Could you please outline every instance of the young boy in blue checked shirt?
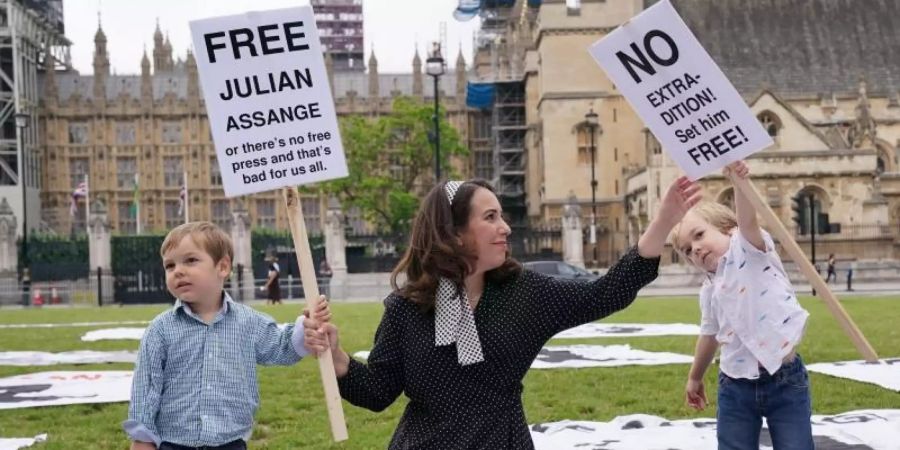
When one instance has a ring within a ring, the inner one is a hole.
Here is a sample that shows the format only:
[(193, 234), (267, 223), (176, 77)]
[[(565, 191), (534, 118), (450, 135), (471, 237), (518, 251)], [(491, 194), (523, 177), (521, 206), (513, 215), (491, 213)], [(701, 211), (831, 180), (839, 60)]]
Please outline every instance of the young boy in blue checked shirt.
[[(132, 441), (131, 450), (178, 450), (201, 447), (206, 449), (239, 450), (245, 449), (259, 401), (256, 365), (292, 365), (308, 353), (303, 344), (303, 325), (302, 316), (293, 324), (280, 329), (271, 317), (232, 300), (224, 290), (224, 283), (231, 271), (233, 247), (227, 234), (211, 222), (194, 222), (181, 225), (170, 231), (162, 245), (161, 250), (168, 291), (177, 298), (174, 307), (157, 316), (149, 325), (142, 339), (135, 368), (128, 418), (122, 425)], [(330, 312), (323, 295), (314, 317), (321, 322), (330, 320)]]

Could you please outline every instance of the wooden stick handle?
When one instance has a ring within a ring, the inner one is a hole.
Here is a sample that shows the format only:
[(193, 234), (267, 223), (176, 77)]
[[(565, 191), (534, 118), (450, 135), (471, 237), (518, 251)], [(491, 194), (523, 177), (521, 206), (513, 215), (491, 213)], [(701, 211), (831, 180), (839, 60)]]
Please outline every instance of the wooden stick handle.
[(763, 216), (770, 230), (782, 244), (785, 250), (820, 296), (832, 314), (849, 337), (858, 351), (867, 362), (875, 362), (879, 359), (873, 348), (842, 306), (793, 238), (780, 220), (763, 199), (759, 192), (749, 179), (734, 177), (733, 181), (737, 189), (746, 196), (756, 211)]
[[(288, 217), (307, 307), (310, 312), (315, 311), (319, 301), (319, 291), (308, 238), (297, 188), (289, 187), (284, 187), (282, 191), (288, 212)], [(318, 357), (319, 367), (324, 389), (326, 402), (333, 438), (337, 442), (348, 439), (347, 431), (332, 356), (332, 348)]]

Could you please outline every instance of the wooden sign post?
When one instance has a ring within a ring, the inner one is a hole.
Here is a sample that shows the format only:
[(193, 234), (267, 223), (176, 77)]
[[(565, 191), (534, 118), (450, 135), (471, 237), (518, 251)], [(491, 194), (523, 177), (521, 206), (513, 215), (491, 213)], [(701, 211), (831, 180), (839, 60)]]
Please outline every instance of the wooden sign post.
[[(194, 46), (197, 51), (197, 65), (226, 196), (230, 197), (280, 189), (284, 198), (308, 310), (315, 311), (319, 299), (319, 292), (297, 186), (344, 177), (348, 171), (341, 142), (339, 129), (313, 10), (309, 5), (295, 8), (257, 12), (199, 20), (190, 23)], [(330, 348), (318, 358), (332, 434), (335, 441), (346, 440), (348, 436)]]
[[(288, 217), (303, 288), (308, 311), (315, 311), (319, 301), (319, 290), (304, 219), (297, 190), (296, 188), (284, 187), (282, 192), (288, 213)], [(347, 432), (342, 407), (340, 393), (337, 385), (332, 356), (332, 349), (329, 348), (325, 354), (319, 356), (318, 362), (325, 393), (327, 407), (333, 436), (336, 441), (347, 440)]]

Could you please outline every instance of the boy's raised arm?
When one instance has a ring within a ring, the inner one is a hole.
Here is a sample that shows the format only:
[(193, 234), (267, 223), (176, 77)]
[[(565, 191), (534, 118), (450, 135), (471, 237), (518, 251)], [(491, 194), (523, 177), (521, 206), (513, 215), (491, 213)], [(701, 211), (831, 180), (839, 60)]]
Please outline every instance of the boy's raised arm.
[[(735, 205), (738, 227), (741, 234), (748, 242), (761, 251), (765, 251), (766, 247), (758, 221), (756, 212), (750, 201), (740, 188), (735, 187), (734, 191)], [(725, 175), (734, 182), (736, 178), (749, 181), (749, 168), (744, 161), (738, 161), (729, 165), (724, 171)]]

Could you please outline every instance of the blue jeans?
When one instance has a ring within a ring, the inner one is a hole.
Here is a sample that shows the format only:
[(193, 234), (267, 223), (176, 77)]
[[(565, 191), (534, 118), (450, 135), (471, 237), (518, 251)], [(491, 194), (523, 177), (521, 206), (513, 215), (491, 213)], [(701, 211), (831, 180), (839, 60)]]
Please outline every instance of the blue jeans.
[(247, 446), (244, 440), (239, 439), (219, 446), (208, 446), (194, 447), (184, 446), (167, 442), (162, 442), (158, 450), (246, 450)]
[(774, 450), (809, 450), (814, 449), (811, 427), (811, 402), (808, 373), (798, 354), (793, 361), (785, 364), (773, 375), (760, 368), (760, 376), (757, 380), (731, 378), (720, 371), (719, 378), (717, 419), (718, 450), (759, 450), (762, 420), (765, 416)]

